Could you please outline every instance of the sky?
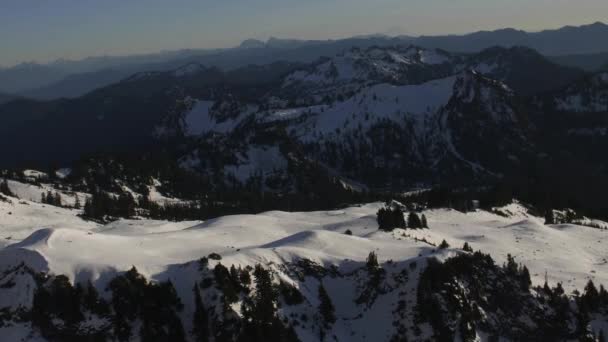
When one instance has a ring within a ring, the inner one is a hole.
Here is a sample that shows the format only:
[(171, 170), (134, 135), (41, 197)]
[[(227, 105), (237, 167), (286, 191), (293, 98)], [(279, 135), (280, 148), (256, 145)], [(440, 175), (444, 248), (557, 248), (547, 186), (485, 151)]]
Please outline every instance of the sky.
[(138, 54), (187, 48), (217, 48), (234, 46), (249, 38), (265, 39), (269, 37), (311, 39), (333, 39), (365, 34), (380, 33), (418, 35), (456, 34), (509, 27), (533, 31), (608, 20), (608, 0), (0, 0), (0, 65), (8, 66), (27, 61), (46, 62), (60, 58), (79, 59), (89, 56)]

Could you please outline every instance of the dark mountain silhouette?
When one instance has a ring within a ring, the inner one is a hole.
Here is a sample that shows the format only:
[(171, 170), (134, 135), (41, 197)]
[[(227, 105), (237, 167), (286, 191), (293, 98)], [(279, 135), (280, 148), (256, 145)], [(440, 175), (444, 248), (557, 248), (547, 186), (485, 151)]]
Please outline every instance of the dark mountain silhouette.
[(532, 48), (545, 55), (560, 55), (587, 54), (605, 52), (608, 48), (602, 42), (608, 41), (608, 25), (598, 22), (593, 24), (576, 27), (572, 26), (567, 26), (559, 29), (536, 32), (528, 32), (512, 29), (504, 29), (493, 31), (482, 31), (460, 36), (451, 35), (445, 36), (424, 36), (414, 39), (413, 43), (423, 47), (443, 49), (456, 52), (476, 52), (496, 45), (505, 47), (518, 46), (526, 46)]

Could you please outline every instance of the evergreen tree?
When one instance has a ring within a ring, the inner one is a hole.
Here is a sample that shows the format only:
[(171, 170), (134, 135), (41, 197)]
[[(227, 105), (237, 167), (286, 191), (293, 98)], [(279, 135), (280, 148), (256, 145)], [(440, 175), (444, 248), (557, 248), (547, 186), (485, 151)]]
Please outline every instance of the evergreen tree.
[(520, 286), (526, 291), (528, 291), (531, 285), (531, 281), (530, 274), (528, 269), (525, 265), (521, 268), (519, 276), (520, 282)]
[(90, 280), (87, 283), (86, 291), (85, 291), (83, 300), (84, 304), (84, 307), (93, 313), (102, 316), (109, 314), (109, 306), (107, 302), (101, 298), (99, 296), (97, 289), (93, 285)]
[(366, 266), (368, 269), (369, 270), (377, 270), (375, 269), (379, 268), (379, 264), (378, 259), (376, 253), (372, 251), (372, 252), (369, 253), (367, 258), (366, 261)]
[(379, 230), (388, 231), (390, 231), (392, 227), (392, 221), (387, 208), (380, 208), (378, 212), (377, 213), (377, 221), (379, 226)]
[(463, 248), (464, 251), (469, 252), (473, 252), (473, 250), (468, 243), (469, 242), (465, 242)]
[(391, 231), (396, 228), (405, 228), (406, 226), (403, 214), (398, 208), (381, 208), (377, 213), (377, 220), (379, 225), (379, 229), (385, 231)]
[(328, 328), (335, 323), (336, 319), (335, 314), (335, 310), (330, 298), (325, 289), (322, 283), (320, 283), (318, 290), (319, 301), (320, 301), (319, 307), (319, 311), (323, 320), (324, 326)]
[(115, 216), (126, 218), (132, 218), (135, 214), (135, 210), (136, 204), (133, 198), (130, 193), (123, 192), (118, 198), (116, 205), (116, 209)]
[(394, 226), (394, 228), (406, 228), (406, 223), (404, 217), (404, 216), (401, 210), (397, 208), (394, 208), (392, 211)]
[(414, 212), (410, 212), (410, 213), (408, 216), (408, 220), (407, 224), (408, 228), (414, 229), (418, 229), (422, 228), (422, 223), (419, 216)]
[(225, 302), (229, 304), (234, 303), (238, 300), (238, 291), (228, 269), (219, 262), (214, 269), (214, 275), (217, 286), (223, 293)]
[(554, 214), (552, 209), (550, 209), (546, 211), (545, 216), (545, 225), (548, 225), (555, 224), (555, 219)]
[(55, 192), (54, 200), (52, 204), (55, 206), (61, 207), (62, 205), (62, 198), (60, 194), (61, 193)]
[(444, 239), (439, 246), (440, 249), (446, 249), (450, 247), (450, 246), (445, 239)]
[(195, 309), (193, 319), (193, 333), (196, 342), (208, 342), (210, 334), (209, 327), (209, 320), (207, 312), (202, 301), (199, 288), (196, 282), (193, 289), (195, 300)]
[(13, 196), (13, 195), (8, 185), (8, 183), (6, 179), (4, 179), (0, 184), (0, 194), (2, 194), (8, 196)]
[(53, 205), (54, 205), (55, 201), (55, 199), (53, 193), (51, 191), (47, 191), (46, 200), (46, 204)]
[(427, 219), (425, 215), (423, 214), (422, 213), (421, 220), (421, 227), (424, 228), (429, 228), (428, 225)]

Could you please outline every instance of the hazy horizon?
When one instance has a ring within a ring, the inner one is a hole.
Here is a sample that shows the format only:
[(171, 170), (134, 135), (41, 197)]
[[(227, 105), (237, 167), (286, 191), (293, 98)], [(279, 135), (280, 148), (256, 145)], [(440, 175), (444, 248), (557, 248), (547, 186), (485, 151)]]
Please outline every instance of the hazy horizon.
[(209, 49), (234, 47), (249, 38), (265, 40), (272, 36), (280, 38), (321, 40), (345, 38), (359, 35), (380, 34), (417, 36), (422, 35), (463, 34), (484, 30), (511, 28), (532, 32), (558, 28), (569, 25), (578, 26), (605, 20), (608, 4), (605, 0), (583, 0), (576, 2), (565, 0), (519, 0), (503, 3), (496, 1), (466, 0), (460, 1), (436, 0), (419, 3), (411, 1), (379, 0), (372, 3), (362, 0), (342, 0), (299, 2), (292, 0), (259, 0), (255, 5), (236, 0), (217, 4), (209, 1), (183, 0), (168, 2), (160, 0), (135, 0), (127, 2), (112, 0), (101, 2), (90, 0), (61, 0), (33, 5), (10, 0), (0, 4), (0, 38), (4, 45), (3, 53), (0, 57), (0, 67), (9, 67), (26, 62), (46, 63), (61, 59), (78, 60), (89, 57), (138, 55), (186, 49)]

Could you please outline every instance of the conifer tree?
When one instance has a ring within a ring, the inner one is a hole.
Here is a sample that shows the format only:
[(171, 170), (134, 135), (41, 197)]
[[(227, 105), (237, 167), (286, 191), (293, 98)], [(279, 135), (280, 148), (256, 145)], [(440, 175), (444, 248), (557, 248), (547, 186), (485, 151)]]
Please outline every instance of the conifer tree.
[(369, 253), (367, 258), (366, 261), (366, 267), (370, 270), (374, 270), (378, 268), (379, 268), (379, 264), (376, 253), (372, 251), (372, 252)]
[(520, 281), (521, 288), (527, 291), (530, 287), (531, 286), (531, 282), (530, 273), (527, 267), (525, 265), (521, 268), (519, 277)]
[(322, 283), (320, 283), (318, 290), (319, 301), (320, 301), (319, 307), (319, 311), (323, 320), (324, 327), (330, 327), (336, 320), (335, 314), (335, 310), (330, 298), (325, 289)]
[(467, 252), (473, 252), (473, 250), (468, 243), (469, 242), (465, 242), (463, 246), (463, 250)]
[(195, 309), (193, 319), (193, 333), (196, 342), (208, 342), (210, 334), (209, 329), (209, 320), (207, 312), (202, 301), (198, 285), (196, 282), (193, 289), (195, 300)]
[(13, 196), (13, 195), (8, 185), (8, 183), (6, 179), (4, 179), (0, 184), (0, 194), (2, 194), (8, 196)]
[(407, 224), (408, 228), (415, 229), (423, 228), (422, 227), (422, 223), (419, 216), (414, 212), (410, 212), (410, 213), (408, 216), (408, 220)]
[(548, 225), (555, 224), (555, 219), (554, 214), (552, 209), (550, 209), (546, 211), (545, 216), (545, 225)]
[(428, 225), (427, 219), (425, 215), (423, 214), (422, 213), (421, 220), (421, 227), (424, 228), (429, 228)]
[(53, 205), (61, 207), (62, 205), (62, 198), (60, 194), (61, 193), (55, 192), (55, 194), (53, 200)]

